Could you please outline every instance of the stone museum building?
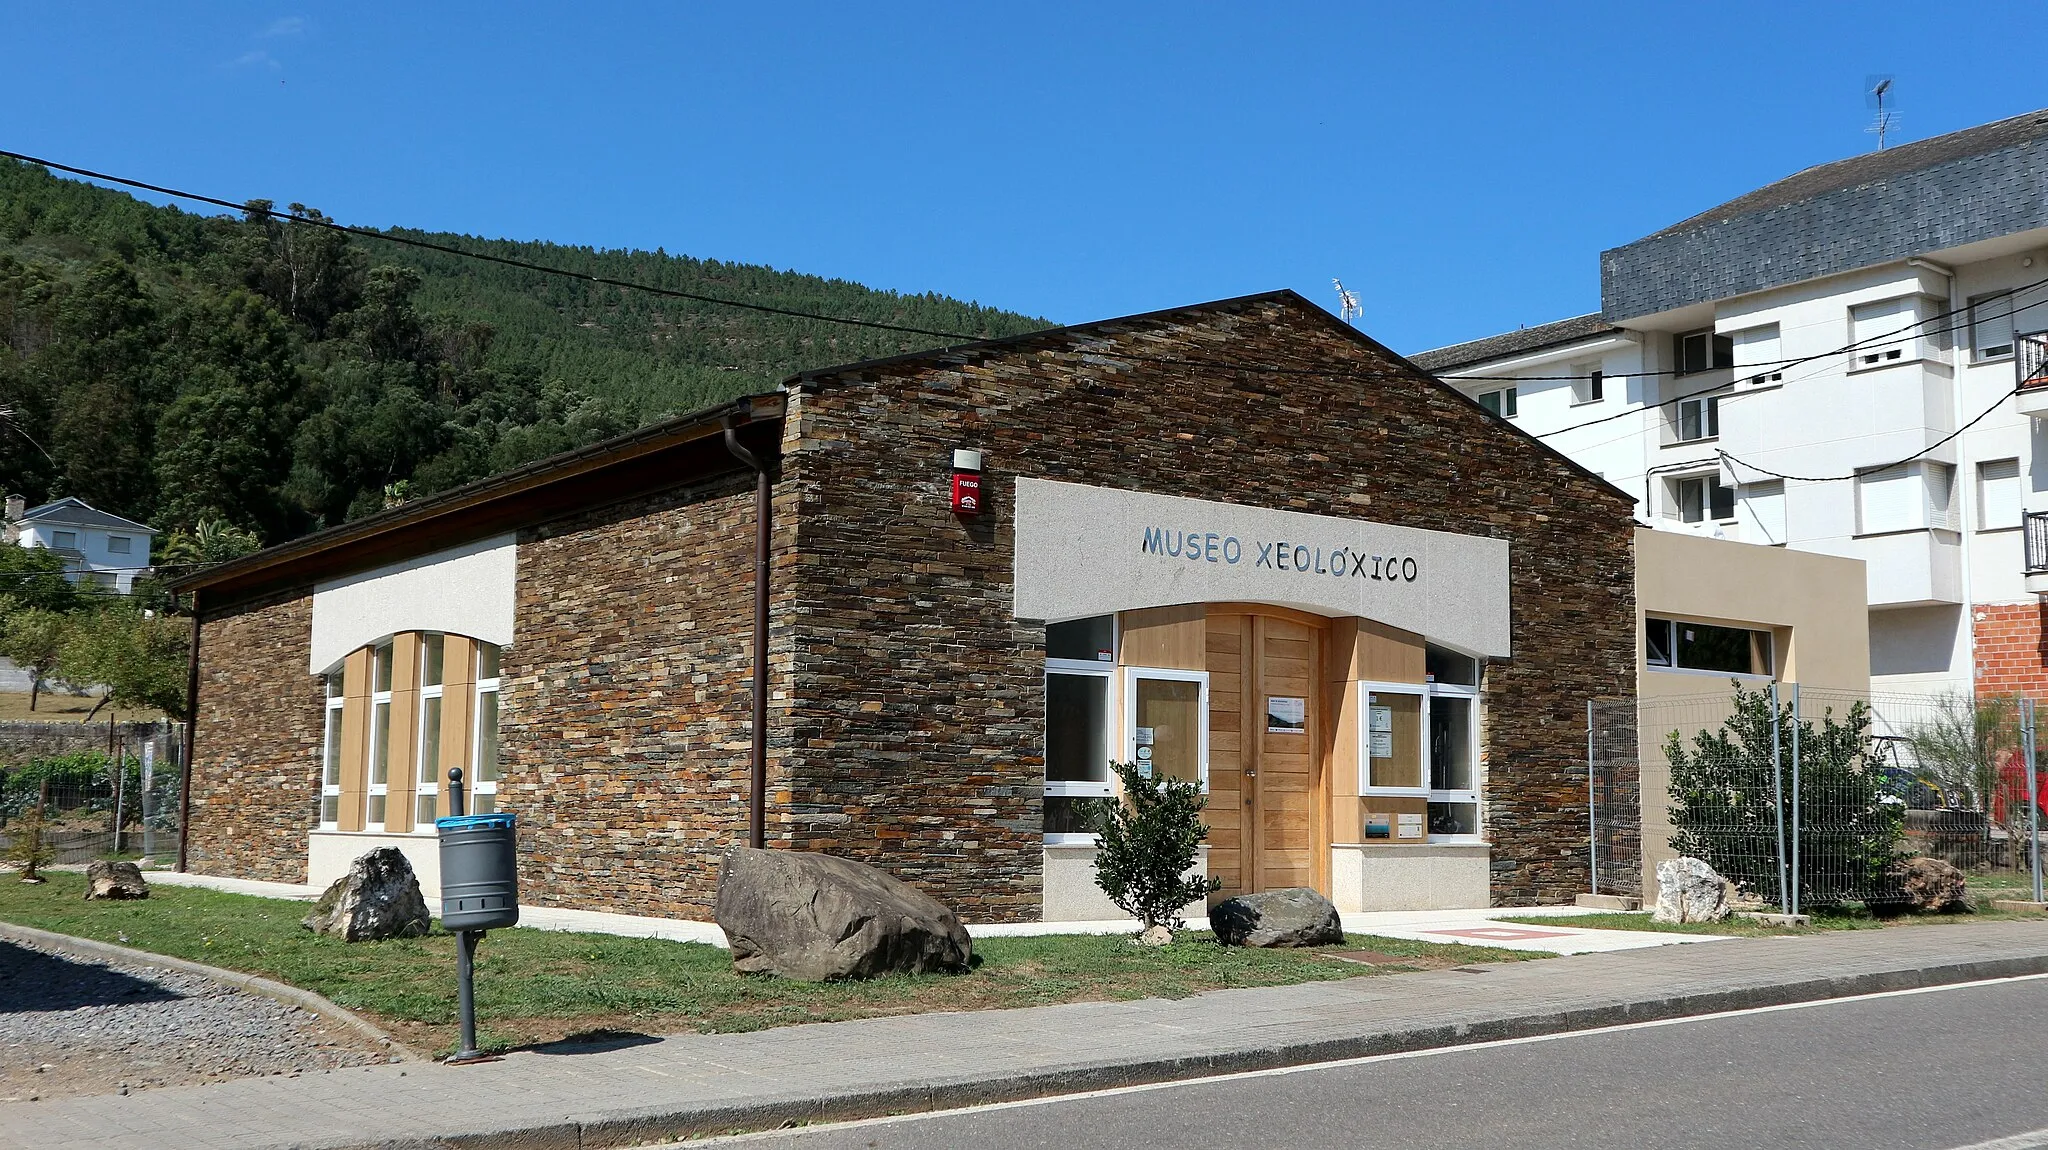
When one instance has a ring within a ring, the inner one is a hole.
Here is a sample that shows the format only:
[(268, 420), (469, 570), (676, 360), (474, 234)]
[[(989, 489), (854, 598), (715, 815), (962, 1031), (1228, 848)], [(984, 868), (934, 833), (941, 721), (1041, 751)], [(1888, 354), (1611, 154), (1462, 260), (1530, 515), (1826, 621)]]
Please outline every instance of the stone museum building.
[[(1634, 697), (1638, 651), (1631, 498), (1294, 293), (1282, 291), (809, 372), (777, 390), (683, 417), (309, 536), (183, 579), (200, 617), (184, 862), (198, 873), (321, 883), (373, 845), (401, 846), (436, 888), (433, 818), (448, 811), (448, 768), (464, 770), (470, 808), (519, 815), (522, 897), (535, 904), (708, 919), (722, 851), (758, 831), (769, 847), (833, 852), (885, 868), (980, 922), (1104, 917), (1084, 808), (1113, 796), (1112, 759), (1202, 783), (1208, 793), (1206, 867), (1232, 893), (1306, 884), (1350, 910), (1567, 901), (1586, 888), (1585, 709), (1589, 697)], [(765, 624), (765, 691), (754, 694), (757, 624)]]

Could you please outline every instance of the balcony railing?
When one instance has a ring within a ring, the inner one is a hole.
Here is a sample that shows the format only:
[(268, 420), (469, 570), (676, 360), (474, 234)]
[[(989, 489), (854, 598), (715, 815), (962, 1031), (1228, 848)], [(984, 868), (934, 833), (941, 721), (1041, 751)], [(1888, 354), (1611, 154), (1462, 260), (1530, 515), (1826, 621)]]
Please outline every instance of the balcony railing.
[(2029, 576), (2048, 575), (2048, 510), (2024, 513), (2025, 561), (2025, 574)]
[(2014, 359), (2017, 391), (2048, 387), (2048, 332), (2020, 333), (2015, 338), (2015, 354)]

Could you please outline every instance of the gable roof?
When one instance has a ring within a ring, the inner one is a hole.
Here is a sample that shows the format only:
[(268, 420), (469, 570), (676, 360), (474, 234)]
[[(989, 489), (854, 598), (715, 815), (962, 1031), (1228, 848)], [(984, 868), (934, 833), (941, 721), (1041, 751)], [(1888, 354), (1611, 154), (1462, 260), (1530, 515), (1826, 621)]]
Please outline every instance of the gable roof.
[(2048, 109), (1812, 167), (1721, 204), (1643, 238), (1601, 253), (1602, 315), (1612, 323), (1931, 253), (2048, 226)]
[(1597, 312), (1486, 337), (1415, 354), (1409, 358), (1412, 363), (1430, 372), (1443, 372), (1492, 360), (1563, 346), (1619, 333), (1623, 330), (1608, 322)]
[(95, 508), (76, 497), (66, 497), (25, 510), (16, 522), (23, 525), (38, 524), (72, 526), (131, 531), (140, 534), (157, 535), (158, 531), (145, 525)]

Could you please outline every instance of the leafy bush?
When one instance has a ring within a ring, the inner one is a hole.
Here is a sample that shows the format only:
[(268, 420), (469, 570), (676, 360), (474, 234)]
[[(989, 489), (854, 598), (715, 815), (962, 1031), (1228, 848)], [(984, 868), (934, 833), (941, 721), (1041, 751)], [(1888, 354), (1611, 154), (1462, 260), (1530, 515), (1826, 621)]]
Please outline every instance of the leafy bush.
[[(1772, 708), (1767, 690), (1745, 691), (1738, 681), (1734, 688), (1733, 713), (1715, 733), (1697, 731), (1688, 749), (1677, 730), (1669, 733), (1664, 750), (1671, 769), (1671, 846), (1682, 855), (1702, 858), (1747, 894), (1774, 899), (1778, 896), (1778, 788), (1783, 787), (1787, 850), (1795, 833), (1799, 843), (1798, 879), (1802, 905), (1824, 906), (1854, 899), (1888, 901), (1896, 897), (1893, 867), (1903, 854), (1898, 850), (1904, 818), (1904, 806), (1888, 792), (1885, 768), (1869, 738), (1870, 715), (1866, 705), (1857, 701), (1839, 721), (1830, 707), (1819, 722), (1797, 719), (1789, 703), (1778, 714), (1779, 778), (1773, 782)], [(1791, 820), (1794, 726), (1798, 731), (1800, 796), (1798, 827)]]
[(1099, 841), (1096, 862), (1098, 885), (1117, 907), (1141, 921), (1147, 929), (1162, 924), (1173, 930), (1184, 926), (1181, 909), (1220, 888), (1218, 878), (1187, 876), (1208, 833), (1199, 816), (1207, 803), (1197, 782), (1146, 776), (1137, 763), (1112, 763), (1124, 791), (1124, 801), (1100, 804), (1090, 814)]
[(57, 853), (43, 834), (43, 816), (39, 806), (31, 805), (15, 822), (11, 830), (11, 840), (4, 858), (21, 866), (21, 882), (40, 882), (39, 869), (54, 862)]

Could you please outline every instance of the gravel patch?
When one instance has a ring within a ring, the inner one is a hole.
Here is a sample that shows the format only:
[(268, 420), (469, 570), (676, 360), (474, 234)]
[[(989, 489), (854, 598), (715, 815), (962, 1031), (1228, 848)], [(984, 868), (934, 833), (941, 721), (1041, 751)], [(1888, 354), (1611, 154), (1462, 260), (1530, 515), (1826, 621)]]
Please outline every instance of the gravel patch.
[(0, 1102), (21, 1102), (85, 1094), (128, 1093), (151, 1087), (194, 1084), (265, 1075), (300, 1075), (394, 1060), (391, 1051), (351, 1029), (303, 1009), (192, 974), (141, 964), (75, 956), (24, 943), (0, 939)]

